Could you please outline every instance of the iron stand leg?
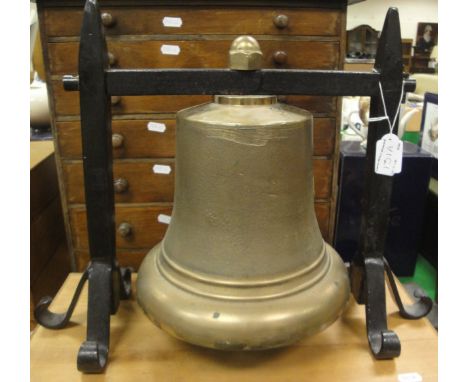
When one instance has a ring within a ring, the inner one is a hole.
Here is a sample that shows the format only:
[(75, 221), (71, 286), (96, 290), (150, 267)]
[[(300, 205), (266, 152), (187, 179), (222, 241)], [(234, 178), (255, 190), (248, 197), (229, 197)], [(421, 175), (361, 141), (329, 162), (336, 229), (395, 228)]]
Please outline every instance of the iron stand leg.
[[(365, 305), (367, 330), (369, 346), (376, 359), (390, 359), (400, 355), (401, 346), (397, 335), (387, 327), (386, 299), (385, 290), (385, 271), (391, 281), (390, 285), (395, 299), (399, 301), (400, 314), (407, 318), (418, 318), (428, 313), (432, 304), (430, 300), (426, 298), (418, 301), (413, 307), (407, 308), (403, 306), (390, 269), (384, 258), (385, 244), (393, 181), (392, 177), (376, 174), (374, 170), (377, 141), (390, 132), (387, 120), (369, 123), (366, 162), (366, 179), (364, 188), (363, 209), (363, 216), (361, 230), (361, 245), (360, 252), (352, 262), (350, 271), (352, 291), (357, 302)], [(387, 112), (391, 122), (398, 117), (403, 81), (403, 70), (400, 27), (398, 12), (397, 8), (390, 8), (387, 13), (384, 25), (379, 40), (374, 69), (381, 74), (381, 81)], [(370, 117), (380, 117), (385, 115), (384, 108), (380, 95), (374, 95), (371, 99)]]

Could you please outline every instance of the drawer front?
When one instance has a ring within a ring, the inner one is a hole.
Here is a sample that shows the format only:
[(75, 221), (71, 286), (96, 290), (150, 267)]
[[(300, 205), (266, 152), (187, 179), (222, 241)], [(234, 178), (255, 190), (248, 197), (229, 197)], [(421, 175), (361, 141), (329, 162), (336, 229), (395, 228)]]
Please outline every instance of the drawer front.
[[(112, 120), (112, 131), (114, 135), (118, 134), (121, 139), (118, 147), (114, 147), (113, 152), (114, 158), (167, 158), (175, 156), (175, 119), (165, 120)], [(71, 122), (60, 122), (56, 123), (56, 129), (59, 148), (61, 157), (65, 159), (81, 159), (82, 155), (80, 121), (73, 121)], [(335, 135), (336, 127), (334, 118), (314, 118), (313, 137), (314, 155), (319, 156), (328, 156), (333, 154), (335, 142)]]
[[(158, 159), (153, 160), (125, 161), (115, 161), (113, 165), (114, 177), (114, 182), (120, 182), (118, 186), (115, 190), (115, 203), (122, 203), (170, 202), (173, 200), (174, 188), (174, 159), (168, 159), (164, 160)], [(66, 191), (67, 199), (70, 204), (80, 204), (85, 202), (84, 193), (84, 182), (82, 161), (71, 163), (63, 163), (63, 177)], [(169, 170), (169, 174), (154, 172), (154, 165), (163, 166), (163, 170)]]
[[(228, 59), (228, 53), (232, 40), (210, 40), (200, 41), (161, 40), (157, 41), (108, 41), (108, 50), (112, 55), (115, 62), (111, 65), (115, 68), (136, 69), (167, 68), (227, 68), (229, 64)], [(264, 57), (263, 62), (263, 68), (329, 69), (337, 69), (339, 65), (339, 42), (259, 40)], [(52, 75), (76, 74), (78, 70), (78, 42), (68, 42), (66, 43), (49, 43), (48, 48), (50, 60), (50, 69)], [(168, 52), (179, 54), (164, 54)], [(277, 58), (280, 51), (282, 56)]]
[[(168, 226), (167, 224), (158, 222), (159, 215), (171, 215), (172, 209), (172, 205), (162, 206), (157, 206), (153, 205), (147, 206), (134, 206), (122, 205), (115, 208), (116, 236), (116, 248), (121, 249), (144, 248), (150, 248), (162, 240)], [(86, 211), (84, 207), (69, 208), (70, 224), (75, 248), (88, 250), (88, 239), (87, 230)], [(123, 222), (131, 225), (131, 230), (129, 234), (124, 236), (119, 233), (119, 228)]]
[[(169, 158), (175, 156), (175, 119), (166, 120), (148, 119), (146, 120), (112, 120), (112, 131), (114, 135), (118, 135), (121, 139), (113, 148), (113, 158)], [(57, 139), (61, 157), (65, 159), (82, 159), (81, 132), (80, 120), (70, 122), (57, 122), (56, 127)]]
[[(211, 7), (207, 9), (185, 6), (181, 8), (136, 7), (132, 6), (131, 10), (123, 7), (102, 7), (101, 12), (110, 14), (112, 19), (111, 25), (105, 28), (106, 35), (110, 36), (114, 35), (169, 34), (177, 35), (184, 34), (242, 34), (339, 36), (341, 27), (340, 10), (316, 9), (311, 9), (243, 8), (228, 7), (228, 8)], [(49, 8), (44, 11), (46, 32), (49, 37), (79, 36), (83, 12), (82, 8)], [(279, 24), (277, 18), (278, 14), (287, 16), (287, 25)]]
[[(155, 160), (114, 161), (114, 180), (124, 180), (127, 185), (124, 191), (115, 192), (115, 203), (137, 203), (170, 202), (173, 200), (174, 188), (174, 160)], [(84, 183), (82, 161), (70, 163), (63, 163), (63, 177), (66, 189), (67, 199), (70, 204), (81, 204), (85, 202), (84, 195)], [(331, 193), (331, 183), (333, 164), (332, 160), (322, 159), (313, 159), (314, 172), (315, 198), (320, 199), (325, 199), (329, 197)], [(153, 165), (170, 166), (171, 170), (170, 174), (153, 173)]]
[[(169, 206), (157, 206), (152, 205), (143, 207), (133, 206), (116, 206), (116, 244), (118, 253), (124, 253), (128, 250), (138, 250), (143, 253), (151, 248), (163, 239), (168, 225), (158, 222), (158, 215), (170, 215), (172, 208)], [(86, 253), (88, 249), (87, 224), (86, 219), (86, 211), (84, 207), (70, 208), (70, 220), (74, 244), (75, 248)], [(328, 237), (328, 232), (330, 205), (329, 202), (317, 202), (315, 205), (317, 218), (322, 235), (326, 241)], [(124, 222), (129, 223), (132, 228), (131, 233), (123, 238), (119, 233), (117, 228)]]
[[(112, 106), (112, 115), (160, 113), (174, 113), (182, 109), (211, 101), (213, 97), (202, 95), (182, 95), (178, 96), (123, 96), (119, 98), (115, 105)], [(314, 114), (323, 114), (327, 115), (334, 114), (336, 110), (336, 97), (306, 96), (285, 96), (281, 101), (310, 111)], [(61, 81), (56, 80), (52, 82), (53, 88), (53, 95), (55, 106), (55, 111), (57, 116), (75, 116), (79, 115), (79, 93), (66, 91), (63, 89)]]

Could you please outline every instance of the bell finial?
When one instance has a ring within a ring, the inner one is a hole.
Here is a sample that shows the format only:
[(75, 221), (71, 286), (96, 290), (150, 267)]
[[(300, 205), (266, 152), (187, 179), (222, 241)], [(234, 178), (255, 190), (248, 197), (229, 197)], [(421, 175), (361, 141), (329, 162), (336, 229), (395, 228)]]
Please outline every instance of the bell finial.
[(257, 70), (261, 68), (263, 56), (260, 46), (257, 40), (251, 36), (244, 35), (236, 38), (231, 45), (229, 53), (230, 64), (229, 67), (236, 70)]

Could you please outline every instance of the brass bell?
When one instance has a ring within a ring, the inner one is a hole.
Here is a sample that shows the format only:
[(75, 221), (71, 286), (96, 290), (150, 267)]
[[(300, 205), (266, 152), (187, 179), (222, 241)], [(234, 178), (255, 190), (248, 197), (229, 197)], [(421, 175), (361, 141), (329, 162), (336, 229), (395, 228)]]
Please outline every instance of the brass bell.
[[(182, 110), (177, 113), (175, 197), (171, 221), (164, 239), (147, 254), (139, 270), (137, 285), (137, 299), (146, 314), (161, 328), (179, 339), (206, 347), (229, 350), (258, 350), (288, 345), (333, 323), (345, 307), (349, 297), (349, 281), (346, 268), (338, 255), (322, 238), (315, 215), (312, 164), (312, 115), (307, 111), (277, 102), (276, 96), (223, 96), (215, 96), (214, 102)], [(246, 70), (250, 70), (251, 60), (245, 58)], [(231, 56), (238, 41), (234, 41)]]

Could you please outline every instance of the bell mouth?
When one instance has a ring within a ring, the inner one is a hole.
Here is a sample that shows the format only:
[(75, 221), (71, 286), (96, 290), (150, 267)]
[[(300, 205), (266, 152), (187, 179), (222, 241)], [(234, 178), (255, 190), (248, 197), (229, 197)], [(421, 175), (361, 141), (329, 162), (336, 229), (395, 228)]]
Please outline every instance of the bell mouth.
[(277, 103), (277, 96), (263, 95), (215, 95), (214, 100), (215, 103), (226, 105), (269, 105)]

